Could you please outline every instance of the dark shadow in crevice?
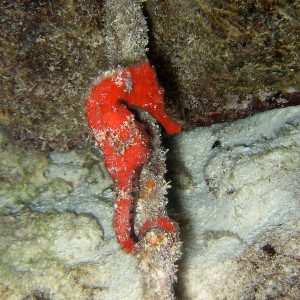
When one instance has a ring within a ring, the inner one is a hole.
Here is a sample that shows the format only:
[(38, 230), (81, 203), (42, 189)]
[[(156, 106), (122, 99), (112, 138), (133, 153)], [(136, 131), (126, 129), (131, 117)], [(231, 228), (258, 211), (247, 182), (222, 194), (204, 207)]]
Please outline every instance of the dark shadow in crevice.
[[(187, 214), (183, 209), (180, 198), (181, 178), (191, 178), (189, 173), (183, 162), (179, 157), (178, 146), (176, 139), (163, 133), (162, 141), (164, 148), (169, 150), (167, 154), (166, 166), (168, 171), (166, 175), (166, 182), (170, 181), (172, 186), (168, 191), (168, 203), (167, 208), (169, 217), (177, 222), (180, 228), (180, 238), (183, 243), (182, 247), (183, 253), (182, 257), (178, 263), (179, 268), (178, 273), (178, 278), (181, 278), (180, 273), (184, 268), (185, 261), (184, 257), (184, 248), (188, 245), (190, 240), (187, 234), (184, 233), (190, 232), (189, 219)], [(176, 72), (172, 67), (170, 60), (160, 52), (153, 33), (153, 25), (151, 17), (148, 12), (145, 5), (143, 7), (143, 12), (146, 18), (149, 31), (148, 33), (149, 41), (148, 45), (149, 49), (148, 56), (151, 65), (153, 65), (156, 71), (158, 80), (160, 84), (165, 90), (165, 95), (166, 111), (168, 112), (179, 107), (177, 103), (180, 96), (177, 80)], [(176, 299), (184, 299), (183, 290), (180, 279), (175, 286), (175, 293)], [(179, 115), (178, 110), (176, 115)]]
[(163, 135), (163, 144), (165, 148), (169, 150), (167, 153), (166, 167), (167, 167), (166, 181), (171, 183), (171, 187), (168, 191), (168, 204), (167, 206), (168, 216), (175, 221), (176, 221), (180, 229), (180, 239), (182, 243), (182, 256), (178, 262), (178, 281), (175, 286), (175, 293), (176, 299), (185, 299), (184, 291), (182, 283), (180, 279), (182, 270), (186, 269), (185, 264), (185, 259), (186, 257), (184, 249), (192, 242), (191, 238), (193, 235), (193, 230), (190, 225), (188, 212), (183, 208), (181, 200), (181, 191), (187, 188), (191, 188), (193, 184), (192, 178), (181, 157), (178, 151), (178, 144), (176, 138)]
[(179, 110), (180, 106), (179, 102), (180, 96), (180, 90), (177, 83), (178, 82), (176, 72), (172, 66), (171, 62), (168, 57), (161, 53), (153, 32), (153, 24), (152, 19), (144, 4), (143, 8), (143, 12), (146, 18), (147, 23), (149, 31), (148, 32), (148, 36), (149, 40), (148, 45), (149, 50), (147, 54), (151, 65), (155, 68), (157, 75), (158, 80), (160, 84), (163, 88), (165, 92), (165, 97), (166, 109), (168, 113), (172, 109), (177, 111), (177, 115), (179, 115)]

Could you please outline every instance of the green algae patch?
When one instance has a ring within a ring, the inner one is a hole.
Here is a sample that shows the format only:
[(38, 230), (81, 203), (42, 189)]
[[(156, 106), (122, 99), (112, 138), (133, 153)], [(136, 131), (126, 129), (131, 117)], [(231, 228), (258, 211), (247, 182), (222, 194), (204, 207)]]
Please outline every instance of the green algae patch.
[(1, 145), (0, 150), (1, 159), (0, 162), (0, 184), (1, 188), (0, 195), (0, 210), (7, 208), (11, 208), (16, 205), (20, 204), (33, 198), (39, 194), (39, 188), (47, 184), (47, 181), (44, 174), (48, 167), (48, 159), (46, 155), (38, 152), (39, 151), (27, 151), (23, 149), (17, 148), (7, 142)]
[(72, 151), (64, 153), (56, 152), (52, 152), (48, 155), (44, 152), (30, 149), (28, 150), (17, 147), (2, 134), (0, 133), (0, 212), (7, 214), (14, 211), (18, 211), (23, 208), (33, 205), (39, 199), (56, 199), (60, 197), (69, 197), (72, 192), (83, 187), (89, 186), (90, 190), (97, 190), (100, 192), (110, 186), (111, 182), (104, 170), (103, 163), (99, 163), (99, 159), (90, 153), (85, 151)]

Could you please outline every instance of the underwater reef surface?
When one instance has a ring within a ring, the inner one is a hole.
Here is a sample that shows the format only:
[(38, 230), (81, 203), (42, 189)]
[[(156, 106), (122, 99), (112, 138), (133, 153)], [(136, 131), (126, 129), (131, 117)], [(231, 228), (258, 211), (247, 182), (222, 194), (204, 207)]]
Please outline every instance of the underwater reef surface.
[[(0, 79), (0, 298), (7, 299), (141, 299), (143, 281), (139, 275), (137, 261), (124, 253), (116, 242), (112, 223), (115, 194), (114, 186), (105, 170), (101, 154), (91, 146), (93, 142), (86, 124), (84, 100), (92, 81), (113, 66), (127, 67), (138, 63), (145, 57), (144, 46), (149, 49), (148, 56), (165, 91), (168, 115), (183, 125), (185, 131), (174, 138), (165, 141), (169, 149), (167, 166), (173, 187), (169, 192), (169, 215), (180, 225), (183, 257), (180, 261), (176, 294), (183, 299), (214, 299), (230, 297), (267, 298), (300, 298), (299, 259), (300, 182), (299, 171), (299, 127), (300, 123), (299, 66), (300, 4), (296, 1), (170, 1), (154, 0), (142, 1), (147, 22), (140, 22), (129, 13), (136, 1), (127, 0), (117, 22), (105, 23), (103, 1), (42, 1), (5, 0), (0, 3)], [(273, 110), (243, 119), (258, 112)], [(117, 0), (106, 3), (124, 3)]]
[[(186, 299), (216, 299), (249, 297), (262, 299), (283, 297), (297, 299), (300, 295), (299, 258), (300, 242), (300, 152), (300, 107), (291, 107), (266, 112), (233, 122), (197, 128), (188, 132), (184, 132), (169, 140), (168, 164), (172, 177), (172, 187), (169, 193), (169, 214), (180, 226), (183, 256), (179, 264), (177, 296)], [(142, 280), (139, 274), (136, 260), (122, 250), (115, 239), (112, 222), (115, 195), (112, 182), (105, 171), (100, 153), (82, 149), (63, 152), (54, 151), (49, 154), (17, 147), (1, 133), (0, 145), (0, 299), (29, 299), (33, 298), (50, 299), (142, 299)]]
[[(149, 59), (156, 68), (161, 85), (165, 88), (168, 112), (188, 129), (195, 126), (235, 120), (261, 111), (300, 103), (299, 88), (299, 29), (300, 7), (299, 1), (218, 1), (206, 0), (193, 2), (176, 0), (169, 1), (149, 0), (144, 3), (144, 13), (147, 18), (149, 41)], [(141, 30), (145, 30), (143, 22), (134, 27), (130, 18), (117, 21), (126, 24), (111, 36), (111, 44), (122, 44), (123, 50), (107, 45), (104, 38), (107, 33), (104, 24), (103, 2), (99, 0), (80, 1), (39, 1), (3, 0), (0, 5), (0, 47), (2, 55), (0, 59), (0, 125), (17, 145), (44, 150), (62, 150), (89, 146), (89, 134), (84, 114), (84, 97), (94, 79), (109, 68), (108, 55), (111, 62), (125, 49), (128, 64), (139, 63), (136, 51), (145, 45), (145, 40), (139, 40)]]
[(1, 60), (1, 75), (0, 126), (6, 130), (14, 139), (15, 143), (23, 146), (45, 150), (63, 150), (84, 145), (88, 145), (87, 141), (88, 133), (84, 112), (84, 96), (87, 92), (91, 82), (96, 76), (99, 69), (106, 68), (105, 63), (101, 21), (103, 16), (102, 1), (33, 1), (18, 1), (1, 1), (0, 8), (1, 30), (0, 34)]
[(161, 0), (148, 0), (146, 4), (146, 13), (148, 17), (150, 42), (149, 47), (150, 60), (155, 63), (160, 80), (166, 91), (167, 97), (179, 112), (186, 125), (205, 125), (238, 119), (257, 112), (287, 105), (300, 105), (300, 79), (299, 75), (300, 59), (300, 45), (297, 41), (300, 31), (299, 21), (300, 15), (300, 5), (298, 1), (242, 1), (238, 0), (224, 1), (205, 0), (201, 1)]

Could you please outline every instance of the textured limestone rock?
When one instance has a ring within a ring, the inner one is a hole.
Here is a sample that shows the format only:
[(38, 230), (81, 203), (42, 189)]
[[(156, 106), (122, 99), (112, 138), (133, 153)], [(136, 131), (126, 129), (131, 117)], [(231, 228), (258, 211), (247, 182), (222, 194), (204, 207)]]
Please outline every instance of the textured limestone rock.
[[(300, 107), (293, 107), (264, 113), (242, 120), (183, 133), (172, 140), (172, 149), (168, 154), (173, 176), (171, 193), (169, 199), (171, 216), (180, 223), (183, 257), (179, 265), (178, 298), (189, 299), (217, 299), (246, 297), (259, 299), (276, 298), (299, 299), (299, 265), (300, 175), (299, 168)], [(24, 152), (12, 146), (9, 139), (1, 137), (0, 176), (1, 191), (0, 233), (0, 299), (19, 299), (49, 298), (58, 299), (142, 299), (142, 281), (138, 274), (136, 260), (122, 251), (115, 240), (112, 225), (114, 195), (110, 181), (101, 168), (101, 157), (93, 153), (82, 151), (61, 153), (52, 152), (49, 157), (30, 151)], [(62, 188), (57, 182), (68, 182), (68, 189)], [(28, 191), (36, 191), (24, 197), (24, 185)]]
[[(196, 257), (190, 259), (187, 270), (183, 272), (182, 283), (182, 288), (179, 292), (184, 299), (222, 299), (226, 298), (237, 299), (264, 299), (268, 298), (279, 299), (295, 299), (299, 298), (300, 292), (300, 278), (299, 273), (300, 265), (299, 261), (300, 241), (300, 222), (295, 222), (276, 227), (271, 230), (262, 231), (260, 238), (239, 255), (224, 255), (214, 259), (212, 253), (205, 253), (206, 258), (211, 260), (199, 266)], [(214, 246), (215, 253), (217, 248), (221, 248), (234, 243), (228, 236), (218, 237), (210, 241), (210, 247)]]
[(240, 299), (241, 297), (262, 299), (284, 297), (295, 299), (300, 297), (299, 282), (299, 268), (300, 174), (299, 146), (300, 140), (300, 109), (296, 107), (257, 115), (239, 122), (198, 129), (176, 139), (177, 159), (183, 163), (191, 180), (190, 186), (179, 185), (177, 197), (181, 208), (181, 216), (184, 258), (179, 268), (179, 294), (185, 299), (222, 299), (226, 298)]
[(73, 213), (58, 213), (44, 214), (28, 211), (24, 211), (19, 215), (0, 216), (0, 241), (1, 264), (0, 271), (0, 298), (9, 300), (20, 299), (104, 299), (130, 297), (131, 292), (127, 288), (127, 282), (131, 281), (131, 287), (137, 290), (137, 296), (140, 289), (138, 278), (135, 272), (130, 272), (134, 263), (132, 258), (124, 255), (125, 260), (119, 260), (120, 252), (109, 242), (104, 242), (102, 230), (94, 218), (87, 216), (78, 216)]

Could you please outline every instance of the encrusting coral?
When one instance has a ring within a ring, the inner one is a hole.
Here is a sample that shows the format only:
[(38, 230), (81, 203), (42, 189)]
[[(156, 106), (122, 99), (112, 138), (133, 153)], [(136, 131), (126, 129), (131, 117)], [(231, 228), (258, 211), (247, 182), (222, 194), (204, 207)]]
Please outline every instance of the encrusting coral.
[[(107, 41), (110, 64), (115, 68), (103, 74), (92, 86), (86, 98), (86, 114), (89, 126), (103, 154), (106, 168), (116, 186), (116, 199), (114, 225), (117, 239), (123, 249), (137, 255), (144, 280), (144, 296), (148, 299), (173, 299), (173, 284), (176, 278), (175, 274), (177, 269), (175, 263), (180, 254), (180, 245), (177, 224), (166, 216), (165, 206), (167, 201), (165, 197), (167, 185), (163, 177), (165, 171), (165, 156), (160, 144), (160, 133), (159, 128), (155, 123), (155, 118), (170, 135), (181, 131), (181, 125), (173, 121), (166, 113), (164, 107), (164, 92), (157, 81), (155, 70), (150, 65), (145, 54), (145, 42), (147, 38), (147, 30), (140, 3), (136, 1), (107, 1), (105, 5), (106, 11)], [(142, 42), (133, 44), (137, 47), (131, 47), (130, 42), (124, 40), (127, 35), (134, 36), (135, 30), (140, 33), (134, 38), (140, 38)], [(115, 67), (117, 62), (125, 67)], [(128, 22), (128, 18), (132, 18), (132, 22)]]

